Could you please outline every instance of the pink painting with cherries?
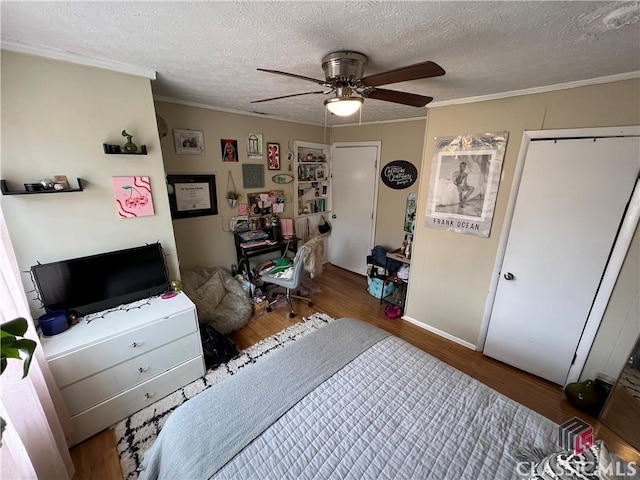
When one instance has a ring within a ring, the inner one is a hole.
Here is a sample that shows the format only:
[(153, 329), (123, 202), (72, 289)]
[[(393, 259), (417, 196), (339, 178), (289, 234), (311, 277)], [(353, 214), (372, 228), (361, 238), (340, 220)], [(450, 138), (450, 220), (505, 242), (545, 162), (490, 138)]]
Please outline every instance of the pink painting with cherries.
[(124, 176), (120, 177), (112, 177), (112, 181), (118, 214), (120, 218), (128, 218), (154, 215), (154, 211), (149, 177), (145, 176)]

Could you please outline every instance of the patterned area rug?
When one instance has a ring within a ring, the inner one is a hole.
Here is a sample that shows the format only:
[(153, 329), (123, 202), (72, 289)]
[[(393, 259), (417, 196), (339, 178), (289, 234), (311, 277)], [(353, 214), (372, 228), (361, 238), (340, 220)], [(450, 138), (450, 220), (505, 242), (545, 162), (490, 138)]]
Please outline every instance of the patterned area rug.
[(125, 419), (115, 425), (115, 432), (122, 471), (124, 480), (137, 480), (137, 469), (144, 453), (150, 448), (166, 421), (170, 413), (187, 400), (208, 388), (233, 375), (246, 366), (255, 362), (274, 351), (335, 320), (326, 314), (316, 313), (300, 322), (254, 345), (243, 351), (234, 359), (213, 369), (208, 370), (204, 376)]

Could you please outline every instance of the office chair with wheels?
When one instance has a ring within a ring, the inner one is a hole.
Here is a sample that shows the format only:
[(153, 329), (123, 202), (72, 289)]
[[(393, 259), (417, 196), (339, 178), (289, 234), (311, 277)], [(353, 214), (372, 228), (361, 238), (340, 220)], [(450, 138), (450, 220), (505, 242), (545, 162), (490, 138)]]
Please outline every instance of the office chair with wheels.
[[(313, 306), (313, 302), (308, 298), (300, 296), (295, 294), (305, 280), (310, 275), (305, 268), (305, 260), (311, 251), (310, 247), (305, 244), (298, 251), (293, 261), (293, 265), (286, 275), (282, 276), (277, 276), (280, 274), (265, 274), (262, 278), (265, 283), (270, 283), (279, 286), (284, 287), (286, 290), (284, 295), (288, 302), (290, 307), (289, 317), (293, 319), (296, 315), (293, 306), (293, 298), (306, 301), (309, 307)], [(273, 303), (274, 305), (282, 295), (277, 296), (279, 297), (270, 301), (267, 311), (271, 311)]]

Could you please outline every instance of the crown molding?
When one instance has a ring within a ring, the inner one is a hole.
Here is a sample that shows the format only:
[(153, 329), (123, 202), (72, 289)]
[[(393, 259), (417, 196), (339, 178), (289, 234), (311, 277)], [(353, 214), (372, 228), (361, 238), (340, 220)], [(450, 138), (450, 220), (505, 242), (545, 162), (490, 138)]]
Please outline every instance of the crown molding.
[[(217, 111), (234, 114), (264, 118), (274, 120), (305, 125), (324, 127), (324, 124), (309, 123), (278, 117), (273, 115), (250, 112), (214, 106), (197, 102), (188, 101), (174, 98), (157, 95), (153, 95), (153, 100), (169, 103)], [(326, 126), (330, 127), (332, 126), (328, 125)]]
[(430, 103), (427, 108), (433, 108), (471, 103), (508, 98), (518, 96), (552, 92), (562, 90), (626, 80), (640, 78), (640, 71), (626, 73), (577, 81), (560, 84), (556, 84), (526, 89), (472, 97)]
[(331, 128), (349, 127), (369, 125), (382, 124), (394, 123), (415, 121), (426, 120), (428, 116), (424, 115), (422, 116), (412, 117), (408, 118), (387, 120), (354, 123), (334, 125)]
[[(157, 95), (153, 95), (154, 100), (164, 102), (205, 109), (235, 114), (257, 117), (305, 125), (324, 127), (324, 124), (309, 123), (297, 121), (271, 115), (242, 111), (195, 102)], [(426, 120), (427, 116), (422, 116), (411, 118), (369, 122), (335, 125), (325, 125), (329, 128), (349, 127), (365, 125), (402, 122)]]
[(67, 51), (20, 42), (3, 38), (1, 41), (1, 49), (14, 52), (43, 57), (55, 60), (63, 61), (76, 64), (104, 69), (146, 78), (152, 80), (156, 80), (156, 70), (136, 66), (115, 61), (94, 57), (87, 56)]

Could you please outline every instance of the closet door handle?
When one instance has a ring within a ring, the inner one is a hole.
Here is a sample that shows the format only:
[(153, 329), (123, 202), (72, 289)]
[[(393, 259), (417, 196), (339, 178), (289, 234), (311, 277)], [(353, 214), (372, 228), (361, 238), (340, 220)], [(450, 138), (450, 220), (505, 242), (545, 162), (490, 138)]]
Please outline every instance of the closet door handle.
[(142, 342), (137, 342), (135, 341), (130, 344), (131, 349), (132, 348), (135, 348), (142, 345), (144, 343)]
[(513, 274), (509, 272), (508, 272), (504, 274), (504, 278), (509, 281), (513, 280), (515, 278)]
[(144, 367), (139, 367), (138, 370), (138, 374), (141, 374), (149, 370), (150, 367), (148, 366)]
[(145, 393), (144, 398), (148, 400), (152, 398), (154, 395), (154, 393)]

